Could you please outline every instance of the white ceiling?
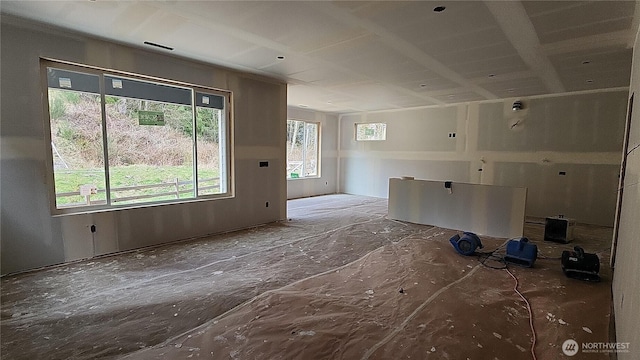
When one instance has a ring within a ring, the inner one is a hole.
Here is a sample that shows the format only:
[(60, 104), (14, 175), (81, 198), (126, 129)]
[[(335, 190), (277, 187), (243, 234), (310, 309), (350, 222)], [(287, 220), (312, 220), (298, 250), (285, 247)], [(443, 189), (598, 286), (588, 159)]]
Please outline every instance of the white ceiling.
[[(632, 47), (640, 21), (640, 4), (635, 1), (368, 1), (91, 1), (4, 1), (0, 3), (1, 12), (47, 23), (128, 44), (163, 51), (143, 44), (147, 41), (173, 47), (172, 54), (285, 80), (289, 83), (288, 104), (324, 111), (339, 113), (399, 108), (629, 86)], [(434, 12), (435, 6), (446, 6), (444, 12)]]

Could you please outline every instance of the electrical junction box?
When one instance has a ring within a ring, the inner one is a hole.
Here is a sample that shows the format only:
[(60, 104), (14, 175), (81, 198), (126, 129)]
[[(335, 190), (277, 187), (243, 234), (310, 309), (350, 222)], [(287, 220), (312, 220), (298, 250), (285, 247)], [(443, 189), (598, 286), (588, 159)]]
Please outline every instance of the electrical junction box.
[(566, 218), (562, 215), (551, 217), (545, 217), (545, 222), (544, 241), (552, 241), (562, 243), (568, 243), (573, 240), (573, 233), (576, 222), (574, 219)]

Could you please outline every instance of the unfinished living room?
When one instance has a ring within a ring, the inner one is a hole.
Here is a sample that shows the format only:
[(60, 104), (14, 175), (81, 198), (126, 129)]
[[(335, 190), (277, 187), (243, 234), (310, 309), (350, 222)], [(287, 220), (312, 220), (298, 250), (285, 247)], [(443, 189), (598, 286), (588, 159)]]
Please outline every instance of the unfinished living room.
[(640, 111), (633, 111), (634, 95), (640, 88), (640, 2), (634, 1), (195, 1), (94, 1), (1, 1), (0, 201), (1, 211), (0, 352), (2, 359), (554, 359), (639, 359), (640, 249)]

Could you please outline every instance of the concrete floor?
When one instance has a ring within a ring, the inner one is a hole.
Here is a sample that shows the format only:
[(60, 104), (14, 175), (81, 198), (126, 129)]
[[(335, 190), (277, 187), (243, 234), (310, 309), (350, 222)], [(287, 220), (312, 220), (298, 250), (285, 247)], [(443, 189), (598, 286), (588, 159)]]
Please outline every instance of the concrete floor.
[[(60, 266), (29, 273), (1, 278), (1, 359), (188, 358), (362, 358), (459, 358), (500, 359), (530, 358), (531, 337), (527, 310), (513, 290), (513, 280), (503, 271), (481, 267), (475, 257), (461, 257), (448, 245), (448, 238), (456, 231), (394, 221), (386, 218), (387, 200), (347, 195), (336, 195), (289, 201), (289, 220), (237, 232)], [(576, 240), (569, 245), (542, 242), (543, 226), (534, 220), (526, 224), (525, 235), (538, 245), (541, 256), (533, 269), (513, 268), (521, 290), (531, 303), (538, 337), (536, 352), (540, 358), (563, 358), (560, 346), (564, 339), (607, 342), (609, 334), (611, 272), (607, 264), (612, 229), (585, 225), (576, 226)], [(600, 255), (602, 283), (587, 283), (563, 277), (556, 256), (577, 244)], [(505, 239), (482, 238), (487, 249), (497, 248)], [(608, 359), (608, 354), (584, 354), (581, 358)], [(314, 316), (309, 315), (308, 304), (316, 304)]]

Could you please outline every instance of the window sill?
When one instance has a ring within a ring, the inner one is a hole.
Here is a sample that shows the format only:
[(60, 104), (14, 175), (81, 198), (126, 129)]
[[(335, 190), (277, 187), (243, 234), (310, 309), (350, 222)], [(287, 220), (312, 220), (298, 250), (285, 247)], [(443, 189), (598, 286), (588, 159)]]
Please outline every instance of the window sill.
[(301, 180), (320, 179), (322, 177), (320, 176), (310, 176), (306, 177), (292, 178), (287, 178), (288, 182), (290, 180), (294, 181)]
[(77, 215), (82, 215), (98, 213), (104, 213), (117, 211), (130, 210), (176, 205), (186, 204), (199, 202), (220, 200), (225, 199), (235, 198), (235, 195), (231, 194), (223, 194), (216, 196), (204, 197), (188, 199), (177, 199), (173, 201), (150, 202), (135, 204), (127, 204), (107, 206), (101, 205), (74, 208), (72, 207), (51, 209), (51, 217), (59, 217)]

